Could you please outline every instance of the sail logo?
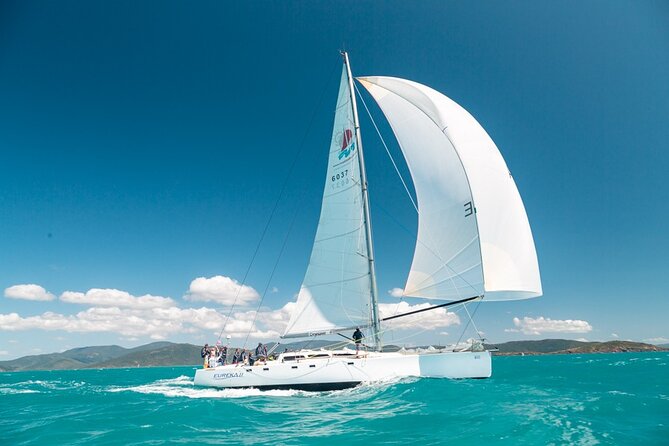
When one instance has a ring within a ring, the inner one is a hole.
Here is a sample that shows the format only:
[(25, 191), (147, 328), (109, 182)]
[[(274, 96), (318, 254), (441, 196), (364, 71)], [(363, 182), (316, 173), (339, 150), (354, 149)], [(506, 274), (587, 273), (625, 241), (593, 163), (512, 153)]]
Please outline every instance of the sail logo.
[(345, 129), (337, 136), (337, 140), (340, 144), (341, 148), (338, 155), (338, 159), (347, 158), (355, 149), (355, 145), (353, 132), (349, 129)]

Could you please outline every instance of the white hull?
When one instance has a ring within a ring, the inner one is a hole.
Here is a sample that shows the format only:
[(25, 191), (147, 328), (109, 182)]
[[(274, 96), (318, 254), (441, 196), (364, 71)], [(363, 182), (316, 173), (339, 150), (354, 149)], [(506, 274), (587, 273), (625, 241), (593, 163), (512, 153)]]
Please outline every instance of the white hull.
[(487, 378), (491, 376), (491, 357), (488, 351), (475, 352), (468, 351), (415, 354), (399, 353), (368, 353), (358, 358), (352, 357), (347, 358), (343, 357), (311, 358), (298, 361), (270, 361), (252, 366), (244, 365), (229, 365), (197, 370), (195, 375), (194, 384), (200, 386), (227, 388), (236, 388), (251, 387), (265, 389), (333, 390), (353, 387), (363, 382), (369, 382), (406, 377), (428, 377), (457, 379), (464, 378)]

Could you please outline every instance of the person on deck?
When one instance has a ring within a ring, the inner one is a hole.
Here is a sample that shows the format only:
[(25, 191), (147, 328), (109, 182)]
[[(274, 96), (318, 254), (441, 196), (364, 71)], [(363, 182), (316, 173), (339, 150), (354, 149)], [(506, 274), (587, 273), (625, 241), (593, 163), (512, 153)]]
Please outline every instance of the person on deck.
[(237, 365), (240, 359), (240, 352), (239, 348), (237, 348), (234, 353), (232, 359), (232, 363), (233, 365)]
[(228, 347), (224, 346), (220, 348), (219, 362), (221, 365), (225, 365), (227, 356), (227, 348)]
[(354, 340), (356, 348), (356, 356), (358, 356), (361, 343), (364, 336), (359, 327), (356, 327), (356, 329), (352, 336), (353, 341)]
[(267, 347), (261, 343), (258, 343), (258, 345), (255, 350), (255, 354), (256, 358), (257, 361), (263, 360), (266, 364), (267, 356)]
[(209, 357), (209, 347), (207, 343), (206, 342), (204, 346), (201, 350), (201, 357), (203, 358), (204, 364), (204, 368), (206, 368), (208, 367)]

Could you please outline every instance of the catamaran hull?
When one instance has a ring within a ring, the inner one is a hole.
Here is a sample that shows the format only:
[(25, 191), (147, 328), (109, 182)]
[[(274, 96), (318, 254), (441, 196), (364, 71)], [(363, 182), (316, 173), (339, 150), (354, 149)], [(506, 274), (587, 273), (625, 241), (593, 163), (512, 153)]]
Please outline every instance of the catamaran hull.
[(317, 391), (336, 390), (353, 387), (363, 382), (372, 382), (407, 377), (425, 377), (458, 379), (467, 378), (487, 378), (491, 376), (491, 357), (488, 351), (480, 352), (455, 352), (422, 354), (378, 353), (358, 358), (345, 358), (309, 359), (297, 362), (292, 361), (283, 363), (275, 361), (253, 366), (239, 366), (229, 365), (197, 370), (195, 375), (194, 384), (198, 386), (229, 388), (289, 389)]

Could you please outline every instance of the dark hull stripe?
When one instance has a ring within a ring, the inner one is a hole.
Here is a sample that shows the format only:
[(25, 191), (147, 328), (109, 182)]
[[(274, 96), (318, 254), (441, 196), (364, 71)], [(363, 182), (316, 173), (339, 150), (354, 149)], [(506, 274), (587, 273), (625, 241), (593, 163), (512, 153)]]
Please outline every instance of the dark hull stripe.
[[(352, 388), (360, 384), (360, 381), (354, 382), (344, 382), (322, 383), (287, 384), (277, 385), (246, 386), (232, 387), (217, 387), (220, 388), (233, 389), (252, 388), (262, 390), (291, 390), (314, 391), (331, 391)], [(204, 387), (210, 387), (209, 385)]]

